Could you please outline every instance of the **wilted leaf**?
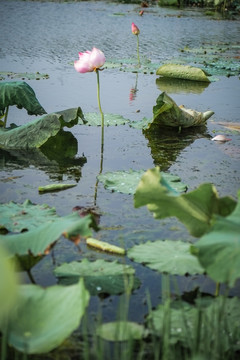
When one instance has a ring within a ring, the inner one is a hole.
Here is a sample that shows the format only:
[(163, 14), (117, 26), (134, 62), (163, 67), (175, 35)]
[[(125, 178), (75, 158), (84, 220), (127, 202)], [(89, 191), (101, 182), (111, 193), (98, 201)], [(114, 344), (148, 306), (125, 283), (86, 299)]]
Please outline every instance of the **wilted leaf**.
[(48, 352), (59, 346), (80, 324), (81, 319), (89, 302), (89, 293), (85, 288), (82, 278), (77, 284), (65, 287), (57, 285), (45, 289), (36, 285), (20, 285), (20, 298), (16, 306), (9, 319), (7, 331), (8, 339), (9, 344), (20, 351), (28, 354), (43, 353)]
[(91, 231), (89, 227), (92, 221), (91, 214), (83, 218), (79, 218), (79, 216), (76, 212), (64, 217), (59, 217), (47, 219), (45, 217), (45, 222), (41, 224), (37, 227), (35, 227), (28, 231), (19, 234), (11, 235), (4, 235), (0, 236), (0, 244), (3, 244), (7, 249), (11, 255), (24, 255), (29, 253), (29, 252), (33, 255), (40, 255), (44, 254), (46, 250), (48, 251), (49, 247), (53, 245), (60, 237), (62, 235), (68, 238), (76, 235), (86, 237), (91, 235)]
[(156, 168), (148, 170), (142, 177), (134, 196), (135, 207), (147, 205), (149, 211), (153, 212), (155, 218), (160, 219), (172, 216), (177, 217), (188, 229), (193, 236), (199, 237), (211, 229), (213, 217), (217, 214), (226, 217), (234, 210), (236, 203), (231, 197), (227, 197), (219, 198), (216, 188), (211, 184), (202, 184), (197, 189), (185, 194), (180, 195), (175, 191), (165, 182), (160, 172), (159, 167)]
[[(197, 256), (198, 260), (207, 272), (209, 276), (217, 282), (227, 283), (231, 286), (234, 286), (235, 281), (240, 277), (240, 203), (239, 201), (234, 211), (228, 216), (224, 218), (222, 217), (216, 217), (216, 221), (211, 229), (211, 231), (205, 235), (193, 245), (191, 247), (192, 253)], [(240, 190), (239, 192), (239, 200), (240, 198)]]
[(0, 115), (2, 115), (5, 109), (9, 106), (15, 105), (19, 108), (25, 108), (29, 115), (39, 115), (46, 114), (46, 112), (40, 104), (37, 99), (33, 90), (26, 82), (22, 81), (15, 82), (0, 82)]
[(125, 254), (125, 249), (122, 248), (118, 246), (113, 245), (103, 241), (97, 240), (99, 239), (88, 238), (86, 241), (87, 245), (94, 248), (104, 251), (116, 254), (123, 255)]
[(84, 282), (91, 295), (95, 295), (103, 293), (112, 294), (119, 294), (125, 292), (128, 288), (133, 289), (139, 286), (140, 282), (135, 276), (135, 270), (130, 266), (121, 264), (116, 261), (112, 262), (105, 261), (101, 259), (91, 262), (84, 258), (80, 263), (75, 261), (68, 264), (66, 263), (58, 267), (54, 270), (54, 274), (60, 279), (61, 283), (75, 283), (80, 277), (84, 278)]
[(38, 189), (39, 192), (42, 193), (50, 192), (59, 191), (71, 188), (76, 186), (76, 184), (65, 184), (59, 183), (61, 184), (51, 184), (43, 186), (39, 186)]
[(159, 95), (156, 101), (157, 104), (153, 107), (153, 117), (151, 122), (148, 126), (148, 130), (153, 124), (160, 126), (175, 127), (186, 128), (194, 126), (202, 126), (206, 124), (206, 121), (215, 113), (212, 111), (200, 112), (190, 109), (185, 108), (183, 105), (179, 107), (173, 100), (173, 99), (164, 92)]
[(182, 79), (206, 82), (210, 82), (209, 78), (205, 71), (199, 68), (187, 65), (171, 64), (164, 64), (157, 69), (156, 74), (156, 75), (160, 75), (165, 77), (172, 78)]
[(38, 148), (48, 141), (48, 139), (56, 135), (64, 126), (71, 127), (78, 124), (79, 118), (83, 118), (83, 114), (81, 108), (77, 108), (73, 109), (69, 109), (64, 111), (48, 114), (40, 118), (17, 127), (10, 129), (0, 129), (0, 147), (6, 149), (23, 149)]
[(117, 321), (115, 322), (111, 322), (100, 325), (97, 329), (97, 335), (103, 339), (109, 341), (119, 341), (140, 340), (146, 336), (147, 332), (143, 325), (137, 324), (139, 323), (124, 321)]
[(190, 252), (190, 248), (189, 244), (181, 241), (161, 240), (150, 242), (144, 243), (146, 244), (137, 245), (128, 250), (128, 256), (136, 262), (139, 262), (154, 270), (164, 273), (168, 273), (174, 275), (197, 274), (203, 273), (203, 269), (198, 262)]
[[(105, 188), (109, 190), (127, 194), (134, 194), (141, 178), (145, 172), (144, 170), (134, 171), (136, 170), (131, 170), (127, 171), (123, 171), (107, 172), (103, 174), (98, 175), (98, 179), (103, 183)], [(187, 185), (182, 183), (180, 177), (167, 173), (161, 173), (162, 179), (171, 186), (171, 188), (178, 192), (185, 192), (187, 189)]]

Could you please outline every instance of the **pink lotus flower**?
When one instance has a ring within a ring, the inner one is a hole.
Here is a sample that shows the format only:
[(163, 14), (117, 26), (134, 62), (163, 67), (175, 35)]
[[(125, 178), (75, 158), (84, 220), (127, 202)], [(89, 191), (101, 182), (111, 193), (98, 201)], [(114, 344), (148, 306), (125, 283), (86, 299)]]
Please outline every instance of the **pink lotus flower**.
[(137, 25), (135, 25), (132, 21), (132, 32), (134, 35), (138, 35), (140, 32), (139, 27), (138, 29)]
[(101, 66), (103, 66), (106, 60), (104, 55), (102, 51), (94, 47), (92, 51), (88, 51), (84, 52), (83, 53), (79, 52), (79, 60), (75, 61), (74, 62), (74, 66), (77, 72), (82, 73), (90, 72), (98, 70)]

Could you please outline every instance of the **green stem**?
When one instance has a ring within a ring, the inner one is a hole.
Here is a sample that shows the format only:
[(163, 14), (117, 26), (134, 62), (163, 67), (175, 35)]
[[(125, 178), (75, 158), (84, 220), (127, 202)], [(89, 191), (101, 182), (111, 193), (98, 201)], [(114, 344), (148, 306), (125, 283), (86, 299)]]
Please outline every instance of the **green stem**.
[[(100, 169), (99, 174), (103, 173), (102, 172), (103, 166), (103, 160), (104, 142), (104, 115), (101, 107), (100, 98), (100, 88), (99, 75), (99, 71), (100, 70), (96, 69), (97, 79), (97, 92), (98, 104), (101, 115), (102, 122), (101, 123), (101, 154)], [(97, 180), (95, 186), (94, 205), (96, 205), (97, 196), (98, 182), (99, 182), (97, 178)]]
[(219, 296), (220, 288), (220, 284), (218, 281), (216, 284), (215, 297)]
[(7, 106), (4, 119), (4, 124), (3, 126), (5, 129), (7, 120), (8, 114), (9, 106)]
[(137, 49), (138, 63), (140, 67), (140, 62), (139, 49), (139, 37), (137, 34)]

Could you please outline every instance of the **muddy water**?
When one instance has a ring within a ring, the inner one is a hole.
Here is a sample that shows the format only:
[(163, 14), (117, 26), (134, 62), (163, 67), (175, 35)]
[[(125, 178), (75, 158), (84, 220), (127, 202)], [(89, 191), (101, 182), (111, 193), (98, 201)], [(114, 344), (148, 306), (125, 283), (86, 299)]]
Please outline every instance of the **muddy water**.
[[(135, 22), (140, 29), (140, 55), (159, 65), (165, 62), (171, 62), (183, 55), (182, 49), (186, 47), (195, 49), (204, 46), (228, 45), (235, 57), (239, 55), (240, 22), (206, 17), (202, 11), (195, 9), (178, 10), (149, 7), (141, 18), (138, 14), (140, 8), (136, 5), (127, 5), (104, 2), (74, 2), (70, 3), (25, 1), (0, 1), (1, 18), (0, 27), (0, 71), (27, 72), (48, 74), (50, 79), (26, 80), (34, 90), (40, 103), (49, 113), (79, 106), (86, 112), (98, 111), (96, 92), (96, 77), (95, 73), (77, 74), (72, 65), (73, 61), (78, 58), (78, 52), (97, 47), (103, 51), (108, 59), (136, 58), (136, 39), (131, 32), (131, 21)], [(213, 182), (220, 194), (236, 197), (240, 184), (240, 142), (239, 133), (227, 130), (218, 122), (239, 122), (240, 107), (239, 96), (240, 85), (238, 76), (215, 75), (216, 80), (207, 86), (184, 86), (159, 80), (155, 74), (124, 72), (117, 69), (106, 69), (100, 73), (102, 107), (104, 112), (118, 114), (135, 121), (152, 116), (152, 109), (159, 94), (164, 90), (178, 103), (200, 111), (213, 110), (216, 114), (209, 120), (206, 128), (177, 133), (173, 132), (153, 134), (149, 137), (143, 135), (142, 131), (125, 126), (107, 127), (105, 133), (103, 171), (147, 169), (159, 165), (163, 170), (179, 175), (191, 190), (203, 182)], [(94, 204), (95, 183), (100, 166), (100, 128), (76, 126), (70, 130), (70, 139), (67, 146), (75, 146), (75, 156), (71, 163), (64, 161), (66, 149), (49, 157), (15, 152), (0, 151), (0, 202), (16, 201), (21, 202), (28, 198), (35, 203), (45, 203), (55, 207), (59, 215), (68, 215), (74, 206), (90, 206)], [(165, 238), (191, 240), (183, 226), (175, 220), (155, 221), (146, 209), (134, 209), (132, 196), (108, 192), (99, 183), (97, 198), (97, 205), (102, 213), (101, 220), (102, 229), (96, 236), (101, 239), (129, 247), (145, 241)], [(65, 240), (61, 239), (55, 248), (54, 256), (48, 256), (31, 270), (36, 282), (40, 284), (49, 285), (57, 282), (51, 272), (57, 264), (86, 257), (92, 260), (102, 257), (110, 260), (116, 257), (93, 252), (81, 245), (81, 252)], [(147, 310), (144, 300), (146, 288), (150, 289), (153, 305), (159, 303), (161, 296), (161, 276), (141, 266), (133, 264), (143, 284), (133, 297), (130, 307), (130, 319), (141, 320)], [(206, 277), (178, 278), (181, 291), (189, 290), (199, 283), (208, 293), (213, 291), (212, 283)], [(78, 182), (75, 188), (57, 193), (38, 195), (38, 185), (61, 182)], [(25, 111), (11, 107), (8, 122), (21, 125), (31, 120)], [(107, 318), (113, 318), (118, 298), (111, 297), (102, 301), (108, 310)], [(211, 141), (212, 137), (220, 133), (232, 138), (231, 142), (221, 144)], [(135, 100), (130, 100), (131, 89), (137, 87)], [(91, 300), (93, 310), (99, 300), (95, 298)]]

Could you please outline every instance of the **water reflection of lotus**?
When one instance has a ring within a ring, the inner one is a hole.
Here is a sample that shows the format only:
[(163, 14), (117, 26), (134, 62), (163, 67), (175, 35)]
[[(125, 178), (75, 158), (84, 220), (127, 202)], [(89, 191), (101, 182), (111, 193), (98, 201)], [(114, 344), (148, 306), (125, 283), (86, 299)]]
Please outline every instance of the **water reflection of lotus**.
[(0, 170), (7, 167), (13, 169), (23, 169), (32, 165), (47, 173), (52, 180), (62, 180), (64, 175), (67, 175), (68, 179), (73, 179), (78, 182), (81, 177), (81, 168), (87, 161), (86, 156), (76, 157), (78, 150), (78, 142), (71, 132), (67, 132), (60, 130), (58, 134), (50, 139), (40, 148), (30, 149), (26, 150), (22, 149), (14, 150), (8, 150), (8, 151), (0, 149)]
[(167, 93), (176, 94), (184, 94), (188, 93), (201, 94), (209, 85), (209, 83), (205, 82), (187, 80), (183, 79), (178, 79), (162, 77), (160, 77), (156, 79), (156, 84), (159, 90)]
[(161, 171), (166, 171), (176, 160), (177, 158), (184, 149), (192, 144), (196, 140), (202, 138), (211, 138), (211, 136), (207, 131), (207, 127), (195, 128), (189, 128), (179, 133), (177, 131), (173, 131), (173, 129), (163, 128), (162, 127), (160, 132), (158, 126), (154, 126), (150, 131), (145, 131), (144, 134), (149, 143), (148, 145), (151, 149), (151, 154), (154, 161), (154, 166), (160, 166)]

